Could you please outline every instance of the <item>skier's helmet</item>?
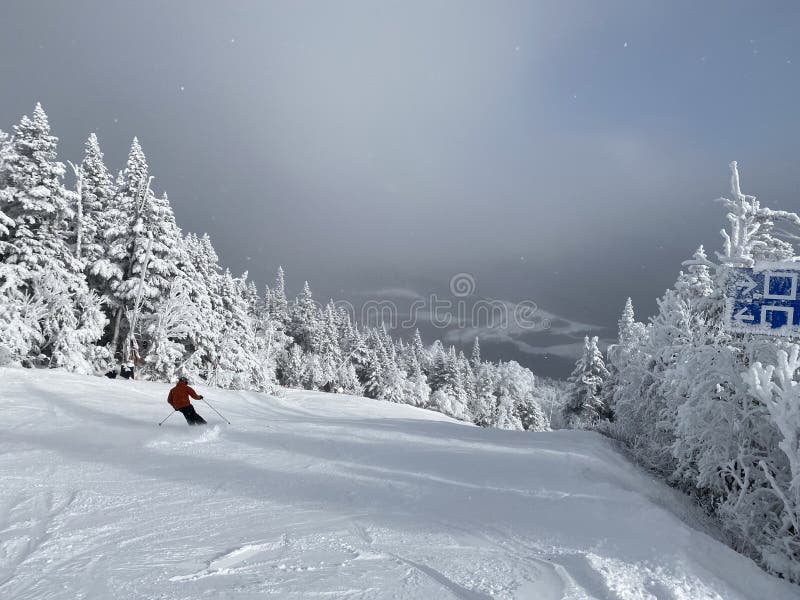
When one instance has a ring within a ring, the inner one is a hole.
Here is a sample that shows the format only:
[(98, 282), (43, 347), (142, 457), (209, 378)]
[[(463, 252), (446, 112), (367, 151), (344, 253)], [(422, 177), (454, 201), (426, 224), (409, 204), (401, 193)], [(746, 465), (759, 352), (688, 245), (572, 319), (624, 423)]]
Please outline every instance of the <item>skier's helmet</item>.
[(187, 384), (189, 383), (188, 379), (186, 376), (183, 376), (179, 377), (178, 381), (182, 383)]

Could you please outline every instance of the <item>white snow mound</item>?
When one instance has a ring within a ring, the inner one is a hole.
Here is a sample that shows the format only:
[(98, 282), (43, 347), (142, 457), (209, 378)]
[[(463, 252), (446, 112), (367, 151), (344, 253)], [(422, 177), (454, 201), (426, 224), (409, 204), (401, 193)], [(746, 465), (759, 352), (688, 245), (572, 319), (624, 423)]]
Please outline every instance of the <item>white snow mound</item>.
[(227, 425), (202, 400), (194, 404), (210, 426), (190, 429), (179, 413), (157, 426), (168, 413), (167, 385), (76, 376), (59, 372), (0, 368), (0, 599), (74, 599), (303, 598), (538, 599), (797, 600), (800, 589), (767, 575), (751, 562), (687, 523), (703, 526), (685, 499), (633, 466), (599, 435), (583, 432), (528, 433), (478, 429), (420, 409), (346, 396), (289, 390), (282, 399), (253, 393), (197, 388), (233, 425)]

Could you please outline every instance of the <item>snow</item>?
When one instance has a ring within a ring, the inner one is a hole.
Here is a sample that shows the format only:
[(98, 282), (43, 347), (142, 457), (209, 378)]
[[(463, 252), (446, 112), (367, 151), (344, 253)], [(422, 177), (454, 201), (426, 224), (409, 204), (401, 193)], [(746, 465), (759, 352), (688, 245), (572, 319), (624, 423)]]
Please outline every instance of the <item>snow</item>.
[(701, 531), (703, 524), (686, 499), (633, 466), (600, 434), (578, 431), (535, 433), (476, 428), (433, 412), (364, 398), (287, 390), (282, 397), (197, 387), (234, 425), (228, 426), (202, 401), (195, 405), (211, 426), (190, 430), (179, 414), (156, 426), (168, 413), (166, 385), (140, 381), (110, 380), (51, 371), (0, 368), (0, 398), (3, 419), (0, 452), (0, 598), (14, 599), (365, 598), (699, 599), (797, 599), (798, 588), (764, 573), (752, 562)]

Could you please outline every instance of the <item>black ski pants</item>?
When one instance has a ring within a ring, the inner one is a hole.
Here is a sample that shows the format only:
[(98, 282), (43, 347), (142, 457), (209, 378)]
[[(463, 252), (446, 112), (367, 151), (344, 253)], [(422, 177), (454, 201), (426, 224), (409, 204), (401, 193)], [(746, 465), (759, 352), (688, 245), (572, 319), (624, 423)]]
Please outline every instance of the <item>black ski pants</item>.
[(193, 405), (189, 405), (178, 409), (184, 416), (187, 422), (190, 426), (199, 425), (203, 425), (207, 423), (195, 410)]

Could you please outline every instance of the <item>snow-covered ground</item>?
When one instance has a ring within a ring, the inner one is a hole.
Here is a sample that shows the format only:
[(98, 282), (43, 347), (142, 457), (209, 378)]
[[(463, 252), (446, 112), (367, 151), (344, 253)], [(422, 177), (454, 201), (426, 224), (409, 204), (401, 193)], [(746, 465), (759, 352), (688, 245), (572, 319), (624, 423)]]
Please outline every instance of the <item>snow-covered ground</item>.
[(683, 522), (693, 514), (682, 497), (635, 468), (598, 434), (579, 432), (528, 433), (478, 429), (420, 409), (352, 397), (292, 391), (281, 398), (197, 388), (233, 423), (228, 427), (202, 401), (195, 404), (211, 426), (191, 430), (178, 413), (159, 428), (156, 423), (169, 413), (166, 385), (84, 377), (51, 371), (0, 369), (0, 598), (11, 599), (387, 598), (456, 599), (517, 598), (612, 598), (797, 600), (800, 589), (768, 576), (752, 562)]

